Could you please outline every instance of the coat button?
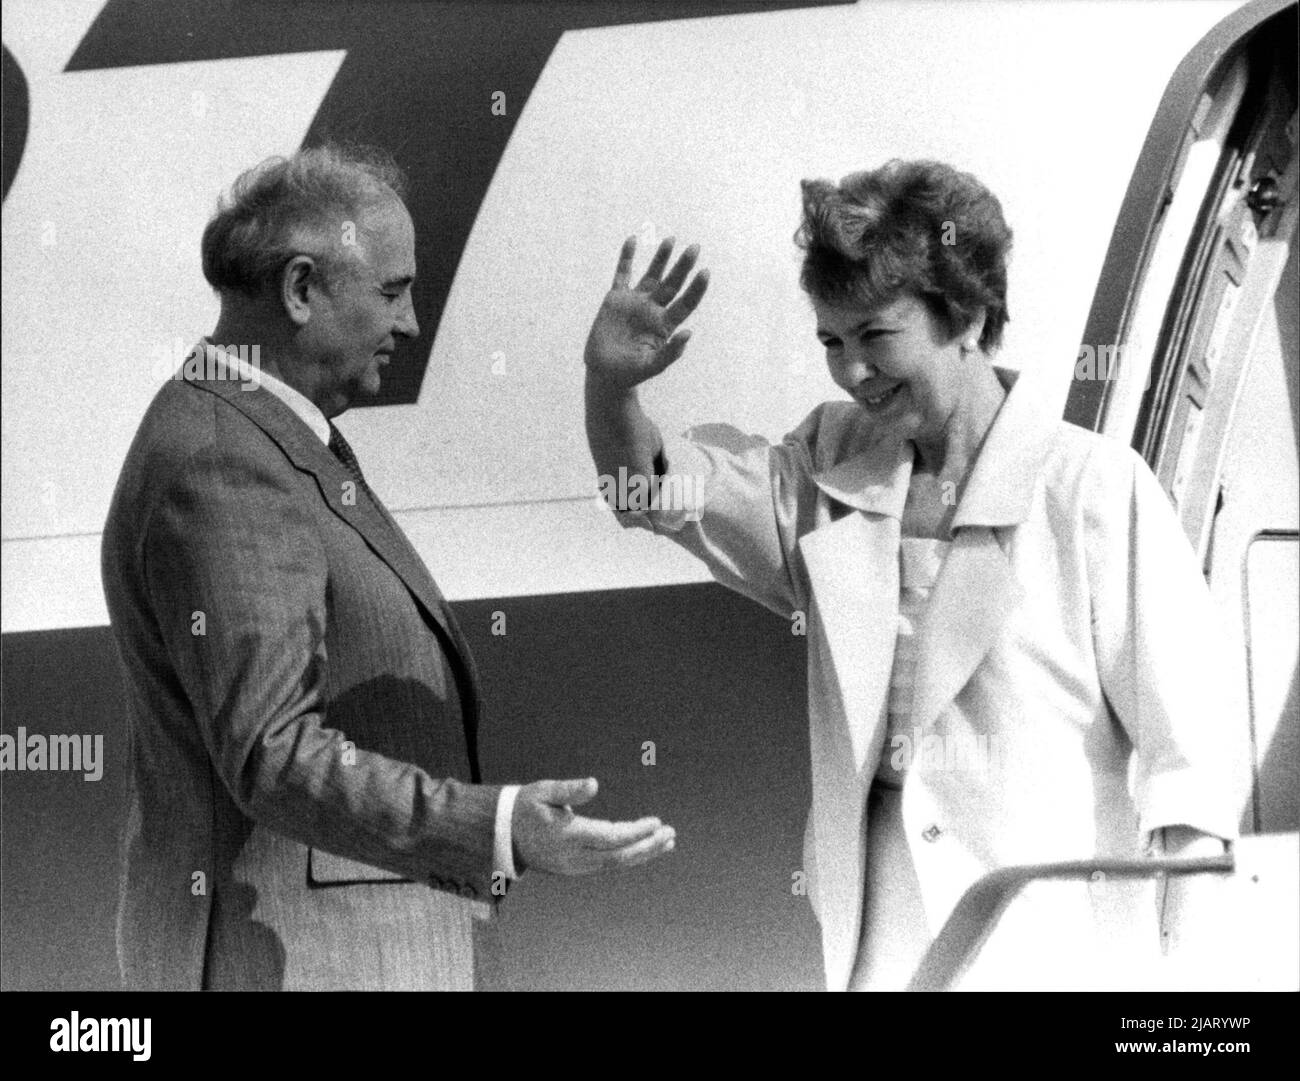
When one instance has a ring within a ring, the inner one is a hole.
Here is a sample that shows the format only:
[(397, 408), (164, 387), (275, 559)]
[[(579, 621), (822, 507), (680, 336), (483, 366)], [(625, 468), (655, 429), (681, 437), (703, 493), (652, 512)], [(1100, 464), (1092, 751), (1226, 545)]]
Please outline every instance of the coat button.
[(922, 833), (922, 837), (925, 841), (933, 843), (937, 841), (943, 833), (940, 827), (935, 824), (930, 824)]

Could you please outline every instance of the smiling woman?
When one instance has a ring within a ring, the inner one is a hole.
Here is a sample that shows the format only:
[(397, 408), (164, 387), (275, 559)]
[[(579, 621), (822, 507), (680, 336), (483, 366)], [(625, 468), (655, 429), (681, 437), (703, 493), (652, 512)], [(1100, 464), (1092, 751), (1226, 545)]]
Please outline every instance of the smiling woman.
[[(1155, 479), (1129, 447), (1041, 415), (1034, 399), (1013, 392), (1014, 375), (992, 364), (1007, 321), (1006, 260), (1012, 238), (996, 199), (974, 178), (937, 162), (894, 162), (842, 181), (803, 184), (802, 273), (831, 375), (852, 401), (822, 404), (777, 446), (715, 424), (666, 438), (642, 411), (635, 388), (681, 356), (690, 332), (678, 329), (705, 295), (707, 271), (687, 282), (699, 252), (692, 246), (669, 268), (674, 242), (660, 244), (639, 284), (629, 287), (636, 242), (629, 240), (586, 344), (588, 437), (598, 472), (695, 476), (706, 495), (691, 517), (662, 502), (643, 507), (614, 503), (621, 522), (668, 536), (705, 562), (718, 580), (806, 628), (813, 793), (802, 865), (821, 928), (826, 979), (830, 989), (902, 989), (961, 894), (983, 875), (1008, 866), (1100, 857), (1129, 858), (1161, 847), (1202, 855), (1235, 835), (1237, 795), (1225, 717), (1238, 706), (1223, 677), (1217, 624), (1204, 579)], [(1009, 909), (966, 986), (1081, 988), (1150, 985), (1160, 980), (1155, 898), (1141, 885), (1102, 892), (1080, 886), (1022, 898)], [(997, 752), (917, 757), (896, 752), (912, 739)], [(1186, 897), (1171, 886), (1165, 925), (1178, 923)]]

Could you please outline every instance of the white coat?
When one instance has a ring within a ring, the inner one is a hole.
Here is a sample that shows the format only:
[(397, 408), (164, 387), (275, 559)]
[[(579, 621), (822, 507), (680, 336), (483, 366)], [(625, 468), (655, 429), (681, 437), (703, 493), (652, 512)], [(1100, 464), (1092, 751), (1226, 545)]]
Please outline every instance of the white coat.
[[(1210, 593), (1166, 497), (1140, 456), (1119, 442), (1043, 416), (1035, 401), (1012, 390), (995, 419), (955, 513), (952, 544), (921, 624), (913, 717), (919, 737), (903, 793), (903, 819), (931, 933), (936, 933), (967, 887), (992, 869), (1013, 865), (1142, 854), (1152, 829), (1182, 823), (1231, 840), (1243, 800), (1241, 750), (1232, 743), (1242, 699), (1229, 681)], [(714, 424), (665, 440), (662, 467), (703, 499), (699, 506), (656, 507), (619, 518), (670, 537), (707, 563), (716, 579), (789, 618), (807, 617), (812, 790), (803, 861), (820, 923), (827, 988), (848, 986), (862, 924), (866, 795), (884, 746), (884, 710), (896, 637), (900, 521), (912, 467), (911, 443), (869, 444), (869, 416), (852, 402), (821, 405), (778, 446)], [(1031, 887), (1007, 912), (964, 987), (1085, 987), (1142, 985), (1159, 948), (1152, 885), (1067, 883)], [(997, 369), (1008, 388), (1015, 374)]]

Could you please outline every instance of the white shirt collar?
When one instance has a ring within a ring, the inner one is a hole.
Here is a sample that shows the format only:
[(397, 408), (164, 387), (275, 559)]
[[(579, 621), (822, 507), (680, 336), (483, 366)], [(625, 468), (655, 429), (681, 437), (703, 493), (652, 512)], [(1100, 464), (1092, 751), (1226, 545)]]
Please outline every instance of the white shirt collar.
[(323, 443), (328, 445), (330, 438), (330, 425), (328, 420), (315, 404), (291, 386), (237, 355), (229, 353), (222, 347), (213, 345), (204, 338), (197, 348), (209, 347), (217, 359), (241, 378), (246, 379), (262, 386), (281, 401), (312, 430)]

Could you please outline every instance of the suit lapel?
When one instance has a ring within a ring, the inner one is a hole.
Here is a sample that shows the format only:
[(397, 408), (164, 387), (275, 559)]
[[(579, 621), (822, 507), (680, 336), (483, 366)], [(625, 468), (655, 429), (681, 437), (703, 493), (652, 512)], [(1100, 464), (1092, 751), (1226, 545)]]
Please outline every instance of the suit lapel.
[(193, 386), (215, 394), (239, 410), (276, 442), (297, 468), (312, 475), (328, 508), (357, 532), (375, 554), (389, 566), (445, 634), (469, 673), (474, 673), (470, 653), (447, 603), (417, 553), (377, 499), (359, 487), (339, 460), (291, 410), (261, 386), (249, 391), (237, 380), (189, 380)]
[(992, 529), (972, 526), (958, 531), (930, 597), (919, 631), (916, 685), (912, 721), (924, 730), (933, 724), (960, 692), (999, 637), (1008, 618), (1022, 600), (1023, 592)]
[(429, 606), (428, 599), (422, 598), (430, 613), (449, 635), (456, 650), (468, 671), (470, 687), (478, 687), (477, 671), (472, 654), (451, 608), (416, 550), (387, 509), (372, 493), (367, 493), (367, 498), (371, 505), (382, 517), (390, 533), (406, 556), (407, 574), (398, 573), (419, 598), (420, 594), (410, 585), (412, 581), (422, 581), (428, 594), (436, 603), (434, 607)]
[(805, 536), (800, 545), (843, 705), (855, 770), (864, 768), (888, 684), (895, 642), (899, 581), (898, 559), (899, 520), (885, 514), (851, 514)]
[(862, 769), (871, 751), (889, 679), (894, 650), (899, 584), (898, 554), (900, 521), (912, 465), (911, 444), (873, 447), (813, 477), (818, 486), (833, 499), (861, 511), (838, 518), (803, 536), (800, 546), (843, 705), (855, 769)]
[[(1055, 422), (1044, 412), (1041, 399), (1011, 371), (994, 369), (1008, 393), (986, 437), (953, 520), (953, 542), (932, 593), (918, 635), (918, 662), (913, 719), (923, 729), (933, 725), (958, 695), (1000, 637), (1007, 622), (1025, 596), (1010, 563), (1010, 534), (1028, 517), (1040, 475), (1055, 438)], [(1005, 530), (1006, 544), (1001, 541), (998, 530)]]

